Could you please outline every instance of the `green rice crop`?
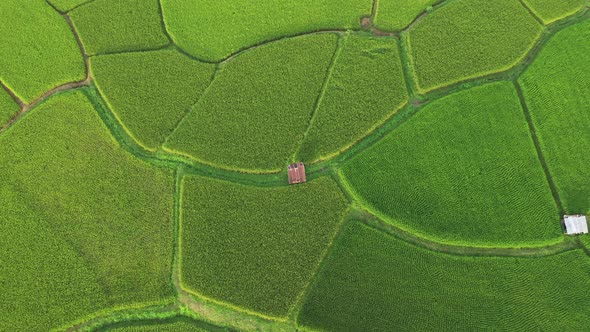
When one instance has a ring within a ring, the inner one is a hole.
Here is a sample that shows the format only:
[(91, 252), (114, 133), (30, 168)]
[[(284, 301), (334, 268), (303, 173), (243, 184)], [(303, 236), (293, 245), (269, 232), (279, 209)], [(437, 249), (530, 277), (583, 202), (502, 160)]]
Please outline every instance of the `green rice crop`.
[(358, 223), (348, 227), (342, 240), (332, 252), (307, 298), (298, 319), (300, 325), (324, 331), (582, 331), (588, 328), (589, 307), (590, 263), (583, 251), (577, 250), (542, 258), (476, 257), (453, 256), (434, 252), (414, 246)]
[(215, 65), (202, 63), (191, 59), (174, 50), (155, 51), (97, 56), (91, 58), (91, 70), (97, 86), (112, 110), (120, 120), (124, 126), (139, 143), (149, 149), (154, 149), (160, 146), (199, 97), (209, 83), (215, 69)]
[(534, 13), (537, 16), (546, 24), (551, 23), (574, 14), (582, 9), (586, 5), (587, 1), (585, 0), (523, 0), (526, 4)]
[(158, 0), (95, 0), (70, 12), (69, 15), (79, 35), (87, 54), (91, 55), (105, 53), (153, 49), (167, 45), (169, 41), (164, 31), (160, 14)]
[(340, 225), (347, 203), (337, 184), (328, 176), (303, 184), (272, 188), (253, 187), (202, 177), (190, 176), (183, 179), (182, 196), (181, 237), (181, 265), (183, 286), (208, 297), (269, 316), (282, 318), (286, 317), (304, 287), (309, 281), (319, 261)]
[(0, 129), (4, 125), (18, 113), (20, 109), (19, 105), (15, 102), (7, 91), (0, 86)]
[(24, 102), (29, 103), (47, 91), (59, 85), (74, 81), (83, 80), (85, 76), (85, 64), (76, 40), (67, 23), (50, 5), (43, 0), (2, 0), (0, 4), (0, 56), (0, 79)]
[(442, 242), (496, 247), (501, 246), (538, 245), (558, 241), (561, 237), (558, 211), (535, 149), (519, 99), (512, 84), (507, 82), (498, 82), (470, 89), (440, 99), (425, 107), (396, 130), (346, 164), (341, 171), (355, 194), (362, 202), (392, 223), (427, 238)]
[(103, 330), (105, 332), (109, 331), (116, 332), (195, 332), (218, 331), (224, 331), (221, 329), (209, 329), (206, 324), (187, 318), (182, 317), (180, 318), (176, 318), (164, 320), (160, 320), (151, 322), (142, 322), (140, 321), (131, 323), (127, 322), (116, 326), (108, 327)]
[(369, 16), (371, 12), (372, 0), (302, 0), (298, 1), (270, 0), (262, 1), (236, 0), (220, 2), (205, 0), (162, 0), (163, 15), (169, 32), (176, 44), (194, 56), (208, 61), (219, 61), (240, 50), (263, 42), (313, 31), (337, 29), (359, 29), (361, 16)]
[(480, 0), (456, 0), (449, 3), (424, 18), (408, 33), (409, 51), (411, 56), (419, 90), (423, 93), (458, 82), (509, 69), (521, 60), (531, 48), (540, 36), (542, 27), (517, 0), (500, 0), (488, 1), (483, 6)]
[(586, 20), (557, 33), (548, 43), (519, 80), (539, 139), (542, 151), (564, 207), (566, 213), (590, 213), (590, 156), (588, 152), (590, 148), (590, 108), (590, 71), (586, 70), (590, 57), (590, 20)]
[(393, 38), (379, 38), (353, 34), (345, 37), (341, 43), (341, 49), (338, 54), (326, 87), (307, 135), (300, 151), (298, 160), (309, 162), (327, 158), (350, 146), (365, 136), (408, 102), (408, 95), (404, 80), (398, 46), (398, 40)]
[(100, 311), (170, 300), (173, 294), (169, 278), (172, 256), (172, 237), (173, 177), (171, 172), (158, 169), (143, 163), (117, 148), (109, 132), (88, 100), (81, 92), (69, 92), (52, 98), (35, 108), (0, 136), (0, 179), (0, 273), (0, 307), (4, 313), (0, 322), (0, 331), (45, 331), (62, 327)]
[(71, 10), (76, 7), (92, 1), (95, 1), (93, 0), (46, 0), (54, 6), (59, 10), (63, 12), (66, 12)]
[(415, 18), (426, 10), (430, 6), (431, 6), (439, 0), (378, 0), (378, 6), (375, 13), (374, 24), (376, 28), (386, 31), (399, 31), (407, 27)]
[(182, 123), (164, 145), (168, 150), (187, 155), (206, 163), (226, 168), (264, 172), (281, 170), (292, 156), (300, 144), (313, 112), (337, 44), (337, 38), (335, 34), (328, 33), (285, 39), (256, 48), (237, 56), (222, 66), (212, 84)]

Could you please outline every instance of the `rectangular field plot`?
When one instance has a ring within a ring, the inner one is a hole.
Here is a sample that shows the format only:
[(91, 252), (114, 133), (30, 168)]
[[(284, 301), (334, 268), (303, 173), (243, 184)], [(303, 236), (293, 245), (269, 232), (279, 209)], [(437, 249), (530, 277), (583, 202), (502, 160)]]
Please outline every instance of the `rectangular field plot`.
[(547, 44), (536, 59), (519, 80), (538, 136), (543, 154), (560, 196), (566, 214), (590, 214), (590, 122), (590, 70), (587, 69), (590, 62), (590, 20), (586, 20), (557, 33)]
[(400, 127), (344, 165), (341, 171), (355, 196), (366, 206), (401, 228), (436, 241), (484, 246), (538, 245), (558, 241), (561, 237), (558, 211), (534, 145), (518, 96), (512, 83), (500, 82), (477, 87), (444, 97), (426, 106)]
[(325, 331), (536, 331), (581, 331), (587, 328), (589, 314), (590, 261), (581, 249), (541, 258), (485, 257), (462, 257), (433, 252), (411, 245), (359, 223), (355, 223), (347, 227), (342, 238), (330, 254), (307, 298), (298, 318), (299, 325)]
[(286, 316), (316, 268), (321, 257), (338, 229), (347, 205), (345, 198), (334, 181), (327, 176), (307, 183), (285, 187), (265, 188), (246, 186), (223, 181), (188, 175), (183, 181), (181, 232), (181, 264), (183, 286), (205, 296), (269, 316), (282, 318)]

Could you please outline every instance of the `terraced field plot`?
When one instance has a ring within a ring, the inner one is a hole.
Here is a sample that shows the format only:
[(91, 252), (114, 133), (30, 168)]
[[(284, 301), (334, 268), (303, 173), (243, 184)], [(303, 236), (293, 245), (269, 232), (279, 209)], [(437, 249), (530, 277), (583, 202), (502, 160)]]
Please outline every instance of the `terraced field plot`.
[[(539, 331), (585, 331), (590, 324), (589, 294), (590, 234), (566, 236), (559, 222), (563, 214), (590, 214), (590, 135), (590, 5), (584, 0), (419, 0), (267, 1), (141, 0), (8, 0), (0, 3), (0, 280), (0, 331)], [(291, 186), (287, 165), (304, 161), (307, 181)]]
[(511, 246), (555, 241), (560, 237), (559, 216), (534, 146), (516, 91), (510, 82), (501, 82), (466, 90), (435, 101), (383, 140), (357, 156), (342, 168), (342, 174), (359, 200), (394, 224), (437, 241), (492, 246)]

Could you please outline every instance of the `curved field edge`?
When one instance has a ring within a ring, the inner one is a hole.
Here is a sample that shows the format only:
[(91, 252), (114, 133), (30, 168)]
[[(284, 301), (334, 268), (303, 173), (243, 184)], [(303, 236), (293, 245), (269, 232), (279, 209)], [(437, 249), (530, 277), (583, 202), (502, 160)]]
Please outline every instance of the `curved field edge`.
[[(423, 100), (427, 102), (438, 99), (448, 94), (476, 85), (484, 84), (498, 80), (511, 79), (520, 74), (555, 33), (568, 26), (588, 17), (588, 10), (583, 10), (579, 14), (553, 25), (549, 29), (538, 42), (531, 53), (524, 56), (524, 60), (509, 70), (501, 73), (494, 73), (490, 75), (452, 84), (419, 96), (419, 100)], [(174, 150), (164, 147), (154, 154), (147, 150), (150, 154), (158, 155), (158, 158), (172, 160), (188, 165), (189, 167), (206, 169), (209, 174), (216, 173), (223, 173), (225, 178), (248, 178), (252, 175), (274, 175), (275, 179), (270, 182), (280, 185), (286, 175), (285, 171), (276, 172), (258, 171), (253, 172), (249, 169), (237, 169), (203, 161)], [(391, 127), (391, 122), (397, 121), (399, 117), (406, 117), (405, 112), (399, 111), (367, 134), (364, 137), (344, 148), (335, 154), (309, 165), (310, 171), (320, 170), (330, 165), (337, 164), (342, 160), (348, 158), (358, 152), (358, 146), (367, 144), (372, 145), (381, 138), (372, 136), (383, 136), (381, 132)], [(416, 76), (406, 61), (412, 61), (402, 49), (403, 65), (407, 83), (411, 86), (412, 78)], [(410, 105), (412, 109), (421, 108), (424, 104), (418, 101), (418, 104)], [(405, 36), (403, 34), (400, 43), (403, 49)], [(119, 122), (119, 126), (125, 128), (124, 124)], [(414, 113), (413, 109), (408, 113)], [(414, 104), (417, 99), (413, 99)], [(252, 183), (257, 181), (247, 181)], [(319, 32), (311, 32), (314, 34)]]
[[(343, 172), (339, 169), (338, 174), (342, 186), (346, 191), (360, 207), (371, 215), (385, 222), (378, 228), (382, 231), (410, 235), (408, 236), (402, 236), (406, 242), (416, 242), (423, 243), (426, 248), (441, 246), (448, 248), (452, 252), (460, 252), (465, 251), (469, 255), (473, 254), (477, 255), (482, 252), (487, 252), (491, 254), (494, 250), (498, 250), (498, 254), (506, 251), (512, 249), (518, 250), (523, 249), (529, 250), (533, 252), (537, 250), (542, 251), (548, 247), (555, 248), (561, 251), (560, 246), (568, 242), (561, 237), (549, 240), (530, 242), (522, 242), (517, 245), (511, 244), (503, 245), (489, 244), (491, 245), (475, 244), (469, 241), (445, 241), (413, 228), (407, 224), (402, 224), (374, 207), (355, 190), (350, 184)], [(569, 244), (564, 246), (569, 248)], [(386, 224), (391, 226), (390, 228)]]
[(64, 329), (66, 331), (77, 331), (81, 332), (102, 331), (108, 331), (122, 329), (127, 327), (156, 326), (165, 326), (173, 322), (182, 320), (183, 322), (211, 331), (226, 331), (230, 328), (213, 324), (204, 320), (198, 315), (195, 314), (182, 305), (172, 303), (167, 305), (151, 306), (147, 306), (142, 308), (113, 311), (104, 315), (96, 317)]
[(423, 96), (438, 90), (442, 90), (465, 83), (490, 76), (508, 72), (512, 69), (516, 68), (525, 60), (529, 57), (529, 53), (534, 50), (541, 40), (545, 30), (540, 30), (539, 32), (533, 41), (528, 47), (527, 51), (525, 52), (511, 63), (491, 70), (484, 71), (468, 76), (445, 83), (438, 84), (431, 87), (425, 88), (421, 88), (416, 70), (415, 61), (411, 55), (412, 49), (410, 41), (410, 35), (406, 33), (402, 39), (405, 39), (405, 45), (406, 49), (410, 54), (408, 57), (409, 61), (409, 65), (412, 75), (415, 79), (416, 88), (418, 93)]
[[(265, 3), (252, 3), (248, 1), (236, 1), (219, 5), (203, 1), (177, 0), (173, 1), (161, 0), (162, 14), (166, 29), (174, 42), (187, 52), (206, 61), (215, 62), (225, 59), (240, 51), (268, 41), (314, 31), (357, 29), (361, 27), (361, 18), (370, 15), (372, 0), (347, 0), (343, 3), (335, 3), (327, 0), (296, 2), (269, 1)], [(213, 25), (216, 31), (211, 31)]]
[[(363, 330), (367, 329), (382, 330), (467, 330), (482, 329), (482, 322), (491, 329), (505, 326), (501, 330), (527, 331), (532, 327), (552, 327), (548, 330), (557, 330), (564, 325), (564, 318), (576, 331), (584, 324), (588, 308), (584, 306), (587, 296), (583, 291), (590, 281), (585, 271), (589, 263), (586, 256), (580, 249), (542, 258), (476, 257), (460, 257), (431, 252), (389, 237), (353, 220), (346, 227), (345, 235), (340, 238), (337, 244), (339, 250), (332, 251), (312, 288), (303, 309), (297, 318), (297, 325), (304, 330)], [(565, 279), (573, 289), (564, 290), (562, 286)], [(435, 312), (429, 319), (425, 319), (424, 312)], [(556, 278), (544, 278), (554, 272)], [(569, 319), (572, 309), (578, 313)], [(571, 303), (580, 303), (574, 310)], [(555, 316), (549, 319), (538, 319), (545, 316)], [(537, 287), (531, 289), (531, 280)], [(551, 293), (551, 300), (546, 299)]]

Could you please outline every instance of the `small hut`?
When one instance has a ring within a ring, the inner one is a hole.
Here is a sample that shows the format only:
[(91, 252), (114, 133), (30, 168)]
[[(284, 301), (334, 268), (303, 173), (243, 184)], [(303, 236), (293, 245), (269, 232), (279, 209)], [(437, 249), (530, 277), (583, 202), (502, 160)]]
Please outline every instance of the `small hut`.
[(294, 163), (289, 165), (288, 168), (288, 180), (289, 184), (294, 184), (306, 182), (306, 180), (305, 167), (303, 163), (299, 162), (298, 163)]
[(583, 234), (588, 233), (588, 229), (586, 217), (583, 215), (577, 214), (579, 215), (565, 215), (564, 218), (563, 223), (565, 230), (566, 234), (570, 235)]

